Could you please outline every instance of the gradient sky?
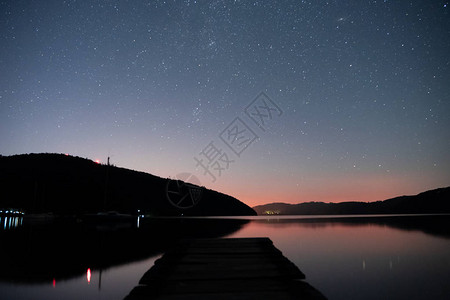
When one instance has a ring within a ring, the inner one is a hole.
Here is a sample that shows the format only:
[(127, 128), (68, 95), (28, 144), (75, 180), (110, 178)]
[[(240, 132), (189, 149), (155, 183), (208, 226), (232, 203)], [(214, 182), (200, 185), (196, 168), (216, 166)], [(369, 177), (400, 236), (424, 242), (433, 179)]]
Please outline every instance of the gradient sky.
[(193, 173), (204, 186), (235, 196), (251, 206), (276, 201), (294, 203), (308, 201), (373, 201), (450, 185), (450, 7), (447, 1), (278, 1), (191, 1), (0, 1), (0, 155), (46, 152), (65, 153), (106, 162), (108, 155), (114, 165), (172, 178), (181, 173)]

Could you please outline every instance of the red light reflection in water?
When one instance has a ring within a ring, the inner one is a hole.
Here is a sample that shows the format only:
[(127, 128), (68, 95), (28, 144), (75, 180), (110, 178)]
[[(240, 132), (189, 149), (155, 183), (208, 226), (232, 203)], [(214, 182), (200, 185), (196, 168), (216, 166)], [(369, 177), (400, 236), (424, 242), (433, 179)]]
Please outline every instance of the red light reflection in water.
[(86, 275), (88, 284), (90, 284), (91, 278), (91, 270), (89, 267), (87, 270), (87, 274)]
[(54, 277), (52, 284), (53, 286), (54, 289), (56, 285), (56, 281)]

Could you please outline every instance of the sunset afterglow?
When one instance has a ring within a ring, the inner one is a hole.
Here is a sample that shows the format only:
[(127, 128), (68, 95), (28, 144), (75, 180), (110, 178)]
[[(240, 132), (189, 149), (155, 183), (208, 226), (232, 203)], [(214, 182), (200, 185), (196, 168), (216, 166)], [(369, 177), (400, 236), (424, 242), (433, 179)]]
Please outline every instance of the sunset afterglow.
[(270, 202), (347, 201), (375, 201), (450, 185), (450, 126), (449, 9), (445, 1), (370, 1), (311, 2), (287, 1), (277, 3), (269, 1), (204, 1), (100, 2), (93, 4), (87, 1), (33, 2), (6, 1), (0, 4), (3, 13), (0, 40), (0, 67), (4, 75), (0, 80), (0, 155), (28, 153), (65, 153), (90, 159), (100, 164), (109, 161), (116, 166), (146, 172), (166, 178), (182, 173), (193, 173), (204, 186), (232, 195), (251, 206)]

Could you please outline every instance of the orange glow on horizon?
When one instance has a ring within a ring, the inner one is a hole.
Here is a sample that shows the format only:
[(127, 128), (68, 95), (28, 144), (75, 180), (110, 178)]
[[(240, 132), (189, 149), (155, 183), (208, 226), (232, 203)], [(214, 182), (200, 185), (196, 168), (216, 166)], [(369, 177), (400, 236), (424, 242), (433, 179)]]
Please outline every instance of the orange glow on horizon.
[[(338, 203), (343, 202), (370, 202), (381, 201), (407, 195), (416, 195), (426, 191), (449, 186), (447, 181), (436, 181), (434, 177), (425, 172), (418, 172), (410, 174), (403, 170), (399, 170), (388, 172), (381, 170), (345, 170), (341, 172), (334, 170), (327, 171), (323, 170), (317, 171), (306, 169), (291, 173), (281, 170), (271, 173), (252, 168), (250, 164), (248, 169), (237, 170), (233, 175), (226, 174), (215, 182), (200, 172), (193, 173), (199, 180), (202, 186), (231, 196), (251, 207), (272, 203), (281, 203), (296, 204), (310, 202)], [(153, 174), (157, 174), (157, 172), (146, 170), (143, 171)]]
[(252, 182), (245, 181), (237, 185), (231, 182), (227, 183), (220, 183), (220, 186), (215, 186), (211, 188), (234, 197), (251, 207), (277, 202), (293, 204), (308, 202), (323, 202), (327, 203), (331, 202), (335, 203), (356, 201), (357, 202), (368, 202), (381, 201), (405, 195), (416, 195), (427, 190), (431, 190), (441, 187), (429, 182), (421, 182), (421, 184), (417, 184), (417, 180), (407, 181), (401, 177), (368, 176), (359, 178), (352, 176), (330, 179), (309, 179), (298, 185), (293, 182), (279, 180), (271, 182), (265, 182), (256, 180)]

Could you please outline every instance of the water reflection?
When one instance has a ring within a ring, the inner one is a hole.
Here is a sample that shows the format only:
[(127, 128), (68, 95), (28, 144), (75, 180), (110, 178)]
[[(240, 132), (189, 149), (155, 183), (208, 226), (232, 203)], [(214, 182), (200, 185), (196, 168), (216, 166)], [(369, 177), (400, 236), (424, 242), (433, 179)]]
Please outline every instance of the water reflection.
[(2, 224), (1, 230), (8, 230), (16, 228), (19, 226), (21, 226), (23, 223), (23, 217), (12, 216), (4, 215), (0, 215), (0, 224)]
[(91, 270), (92, 269), (88, 268), (86, 274), (86, 278), (89, 285), (91, 281)]
[(269, 226), (276, 226), (280, 228), (287, 228), (293, 226), (298, 226), (312, 228), (322, 228), (332, 226), (344, 226), (348, 227), (371, 226), (384, 226), (409, 231), (417, 230), (429, 234), (442, 237), (450, 238), (450, 215), (442, 214), (444, 215), (374, 215), (376, 216), (364, 215), (316, 216), (293, 216), (263, 217), (255, 218), (254, 221), (260, 224), (265, 224)]
[(345, 218), (321, 218), (317, 219), (293, 218), (263, 219), (255, 220), (229, 237), (269, 236), (281, 251), (305, 273), (307, 281), (330, 299), (450, 299), (450, 287), (448, 283), (450, 272), (450, 216), (386, 216), (359, 218), (354, 216)]
[(243, 220), (218, 220), (208, 219), (200, 220), (178, 219), (151, 219), (141, 218), (138, 223), (134, 219), (129, 223), (110, 223), (98, 224), (78, 223), (74, 220), (55, 220), (51, 222), (23, 223), (17, 219), (8, 218), (4, 220), (8, 228), (22, 223), (13, 230), (0, 230), (0, 240), (2, 245), (11, 245), (7, 247), (0, 247), (0, 256), (4, 262), (0, 270), (0, 281), (39, 283), (49, 283), (78, 276), (84, 274), (89, 281), (94, 270), (104, 270), (114, 266), (148, 258), (161, 253), (181, 239), (185, 238), (218, 237), (226, 235), (238, 230), (249, 221)]
[(450, 287), (447, 282), (450, 275), (450, 216), (393, 216), (361, 217), (350, 216), (337, 218), (325, 217), (258, 217), (247, 219), (134, 219), (129, 223), (91, 224), (60, 220), (30, 222), (25, 219), (1, 216), (0, 227), (0, 256), (2, 260), (0, 271), (0, 295), (11, 295), (19, 299), (98, 299), (100, 291), (102, 299), (123, 299), (152, 265), (157, 256), (183, 238), (207, 237), (270, 237), (279, 250), (305, 273), (307, 281), (330, 299), (450, 299)]

